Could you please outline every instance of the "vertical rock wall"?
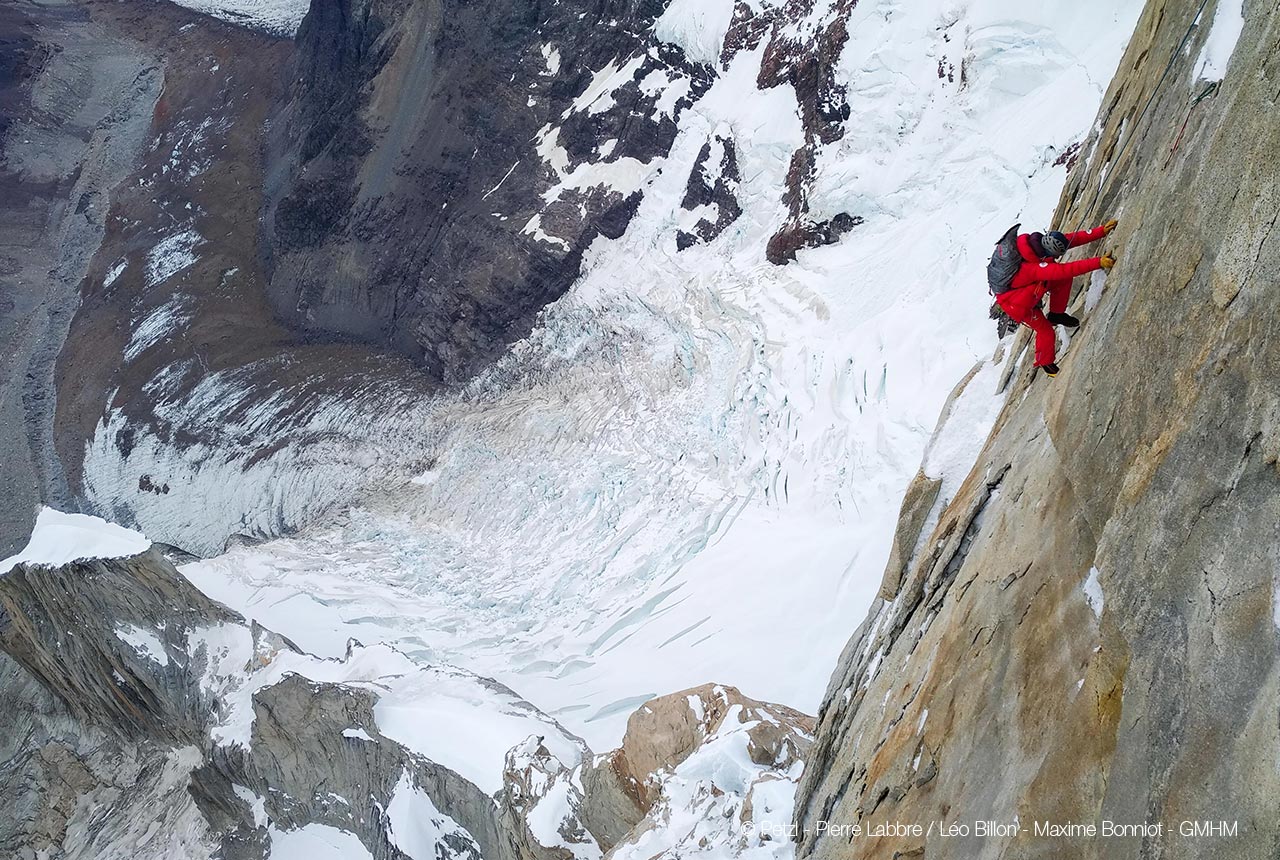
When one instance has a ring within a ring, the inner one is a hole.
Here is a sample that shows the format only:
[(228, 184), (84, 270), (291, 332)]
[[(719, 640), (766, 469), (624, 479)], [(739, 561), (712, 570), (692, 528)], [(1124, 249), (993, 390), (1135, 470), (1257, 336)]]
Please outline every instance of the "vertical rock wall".
[[(1280, 302), (1280, 235), (1276, 231), (1280, 161), (1280, 9), (1274, 2), (1244, 2), (1244, 30), (1232, 49), (1228, 23), (1239, 2), (1200, 2), (1151, 0), (1138, 26), (1091, 137), (1064, 190), (1057, 224), (1072, 229), (1118, 216), (1121, 227), (1105, 242), (1121, 259), (1108, 278), (1079, 284), (1071, 311), (1084, 318), (1053, 380), (1033, 373), (1025, 332), (1012, 345), (1022, 351), (1006, 406), (966, 482), (909, 559), (898, 558), (867, 621), (851, 640), (830, 683), (796, 809), (800, 857), (1275, 857), (1280, 850), (1280, 690), (1277, 579), (1280, 562)], [(1036, 835), (1036, 823), (1081, 826), (1072, 836)], [(984, 836), (975, 825), (984, 820), (1015, 826), (1011, 832)], [(1146, 829), (1103, 837), (1106, 821)], [(1211, 59), (1214, 51), (1226, 77), (1214, 85)], [(963, 833), (941, 835), (937, 823), (968, 827)], [(903, 514), (918, 530), (925, 519), (910, 507)], [(1186, 822), (1200, 822), (1202, 833), (1185, 835)]]

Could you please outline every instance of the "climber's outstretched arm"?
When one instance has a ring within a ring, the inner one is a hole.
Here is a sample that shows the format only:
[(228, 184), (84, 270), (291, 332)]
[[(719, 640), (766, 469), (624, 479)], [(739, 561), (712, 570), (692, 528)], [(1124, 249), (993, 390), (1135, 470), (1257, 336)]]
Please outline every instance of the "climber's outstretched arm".
[(1102, 258), (1094, 257), (1065, 263), (1043, 262), (1032, 265), (1024, 265), (1012, 281), (1011, 288), (1015, 289), (1037, 282), (1049, 282), (1061, 280), (1070, 280), (1075, 277), (1103, 268)]
[(1114, 218), (1100, 226), (1089, 230), (1078, 231), (1067, 234), (1070, 247), (1077, 247), (1088, 244), (1104, 237), (1110, 233), (1118, 223)]

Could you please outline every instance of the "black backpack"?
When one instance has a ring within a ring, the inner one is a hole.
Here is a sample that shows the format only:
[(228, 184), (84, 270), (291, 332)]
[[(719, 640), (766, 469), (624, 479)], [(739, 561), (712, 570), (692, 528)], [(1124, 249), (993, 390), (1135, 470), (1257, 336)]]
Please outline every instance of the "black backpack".
[(1020, 224), (1014, 224), (998, 241), (987, 268), (989, 290), (992, 295), (999, 295), (1009, 290), (1013, 279), (1021, 267), (1023, 260), (1017, 246), (1017, 240)]

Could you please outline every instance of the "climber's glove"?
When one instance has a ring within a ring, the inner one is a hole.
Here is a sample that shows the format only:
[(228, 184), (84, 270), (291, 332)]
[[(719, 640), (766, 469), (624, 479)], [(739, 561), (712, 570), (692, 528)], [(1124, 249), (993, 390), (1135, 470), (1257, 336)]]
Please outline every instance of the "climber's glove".
[(1110, 252), (1106, 252), (1100, 259), (1100, 265), (1102, 269), (1109, 270), (1113, 268), (1116, 262), (1116, 257)]
[(1104, 236), (1110, 234), (1115, 229), (1118, 224), (1118, 220), (1113, 218), (1107, 221), (1106, 223), (1102, 225), (1102, 229)]

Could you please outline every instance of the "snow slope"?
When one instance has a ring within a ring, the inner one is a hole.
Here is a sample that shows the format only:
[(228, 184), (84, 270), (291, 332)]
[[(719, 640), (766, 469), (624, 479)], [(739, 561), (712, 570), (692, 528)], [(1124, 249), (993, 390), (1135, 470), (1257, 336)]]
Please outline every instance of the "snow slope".
[(1217, 4), (1209, 35), (1197, 59), (1193, 76), (1194, 82), (1207, 81), (1221, 81), (1225, 77), (1228, 63), (1244, 28), (1243, 0), (1223, 0)]
[[(866, 220), (837, 244), (806, 251), (785, 268), (764, 261), (765, 242), (786, 216), (782, 197), (791, 156), (803, 137), (791, 88), (757, 89), (761, 50), (737, 53), (705, 96), (683, 115), (672, 152), (624, 178), (646, 192), (633, 223), (619, 240), (598, 239), (585, 258), (583, 276), (530, 337), (465, 391), (436, 402), (411, 432), (435, 449), (432, 470), (324, 527), (186, 566), (183, 572), (208, 593), (318, 653), (339, 656), (349, 636), (497, 678), (603, 750), (617, 744), (626, 716), (647, 697), (710, 680), (734, 684), (753, 696), (815, 711), (835, 658), (878, 587), (900, 501), (951, 387), (995, 345), (982, 272), (993, 241), (1014, 221), (1045, 226), (1066, 171), (1054, 162), (1084, 136), (1142, 4), (1136, 2), (864, 2), (853, 8), (838, 72), (853, 110), (843, 138), (819, 149), (810, 207), (820, 217), (848, 211)], [(711, 243), (675, 251), (685, 184), (702, 146), (719, 129), (738, 145), (740, 218)], [(660, 35), (700, 59), (715, 58), (730, 2), (673, 3), (659, 22)], [(967, 402), (968, 434), (979, 445), (998, 404)], [(820, 2), (796, 34), (836, 13)]]

